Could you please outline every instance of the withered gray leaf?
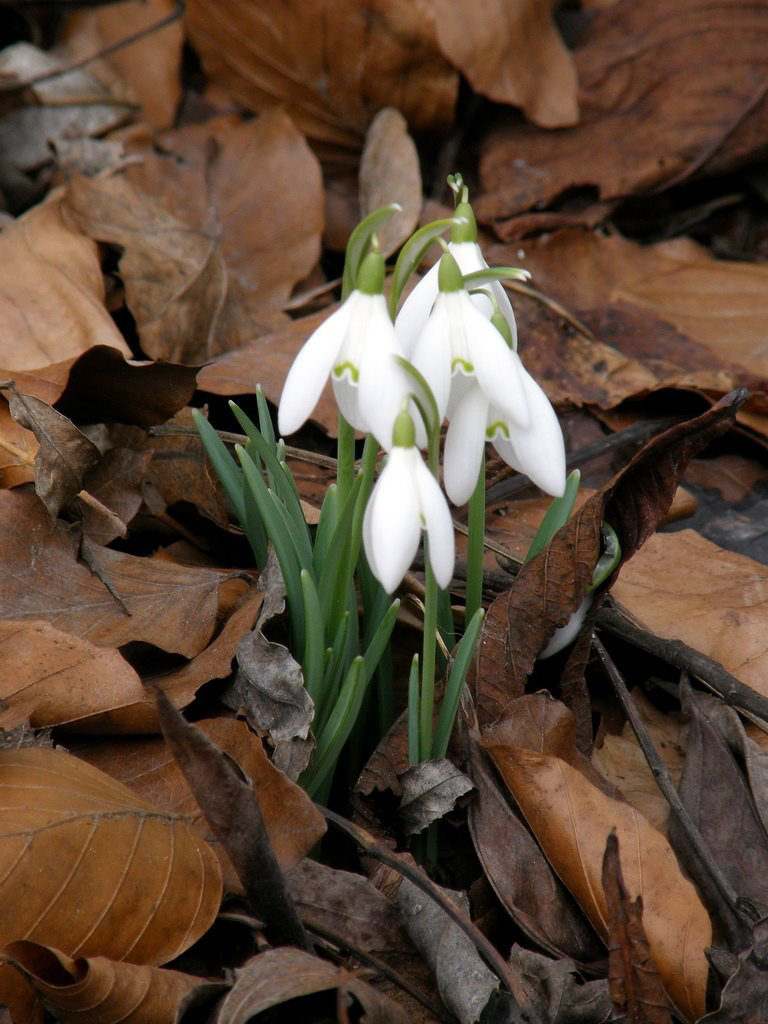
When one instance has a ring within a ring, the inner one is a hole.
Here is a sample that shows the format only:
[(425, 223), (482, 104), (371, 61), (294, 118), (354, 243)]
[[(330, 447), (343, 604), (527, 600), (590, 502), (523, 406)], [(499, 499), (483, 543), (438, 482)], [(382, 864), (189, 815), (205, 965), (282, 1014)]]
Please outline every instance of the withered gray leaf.
[(542, 1018), (550, 1024), (607, 1024), (611, 1019), (612, 1008), (607, 979), (602, 979), (586, 982), (580, 981), (578, 969), (572, 960), (566, 958), (556, 960), (514, 944), (509, 957), (511, 965), (518, 967), (525, 988)]
[[(498, 988), (498, 979), (486, 965), (468, 936), (438, 905), (404, 877), (397, 895), (397, 904), (410, 937), (432, 970), (443, 1002), (462, 1024), (473, 1024), (480, 1016), (490, 997)], [(463, 894), (450, 892), (450, 896), (461, 909), (468, 911), (468, 902)]]
[(409, 768), (401, 774), (402, 796), (399, 811), (406, 835), (417, 834), (453, 810), (459, 800), (474, 788), (474, 783), (447, 758), (422, 762)]
[(753, 932), (753, 944), (740, 954), (736, 970), (726, 983), (722, 993), (720, 1008), (702, 1018), (700, 1024), (763, 1024), (768, 1018), (768, 919), (764, 919), (755, 925)]

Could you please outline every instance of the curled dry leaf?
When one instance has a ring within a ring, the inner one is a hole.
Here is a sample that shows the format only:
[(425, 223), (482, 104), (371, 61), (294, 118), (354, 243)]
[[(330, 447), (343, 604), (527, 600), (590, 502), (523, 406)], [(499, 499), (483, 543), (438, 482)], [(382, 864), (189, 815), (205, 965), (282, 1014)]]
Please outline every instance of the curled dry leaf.
[(578, 771), (559, 758), (511, 746), (489, 746), (494, 761), (551, 864), (603, 938), (608, 938), (608, 914), (601, 882), (602, 864), (606, 840), (614, 828), (621, 846), (626, 887), (631, 898), (643, 897), (643, 921), (652, 955), (667, 990), (678, 1009), (690, 1021), (696, 1020), (704, 1013), (708, 967), (704, 952), (712, 937), (710, 919), (692, 884), (682, 874), (668, 842), (627, 804), (603, 794)]
[(701, 1019), (703, 1024), (760, 1024), (768, 1018), (768, 988), (766, 984), (765, 964), (768, 957), (768, 920), (764, 919), (755, 925), (753, 932), (753, 944), (739, 955), (736, 969), (726, 983), (722, 993), (720, 1008)]
[(430, 825), (452, 811), (458, 802), (474, 788), (472, 781), (447, 758), (422, 762), (411, 767), (400, 776), (402, 795), (398, 813), (403, 821), (406, 835), (418, 834)]
[(7, 227), (0, 236), (0, 263), (4, 267), (0, 287), (0, 366), (11, 371), (30, 369), (73, 357), (96, 345), (107, 345), (130, 357), (130, 352), (104, 305), (105, 290), (99, 262), (97, 245), (90, 239), (68, 227), (62, 219), (60, 198), (54, 198), (30, 211)]
[[(104, 955), (112, 959), (151, 964), (167, 962), (189, 947), (211, 924), (217, 912), (221, 894), (221, 873), (215, 856), (184, 818), (158, 810), (95, 768), (61, 751), (39, 748), (0, 751), (0, 859), (3, 881), (0, 891), (0, 946), (22, 938), (53, 946), (72, 956)], [(0, 969), (0, 1000), (15, 991), (12, 968)]]
[(388, 107), (376, 114), (368, 130), (360, 164), (359, 176), (360, 192), (360, 218), (389, 203), (396, 202), (402, 207), (377, 233), (382, 254), (387, 257), (396, 251), (417, 227), (422, 205), (422, 183), (417, 149), (409, 133), (406, 120), (398, 111)]
[(584, 982), (574, 962), (563, 958), (556, 960), (515, 944), (510, 952), (510, 961), (521, 973), (526, 990), (543, 1018), (552, 1024), (576, 1024), (582, 1022), (593, 1024), (607, 1024), (612, 1018), (611, 1001), (607, 982), (604, 978)]
[(684, 180), (704, 169), (709, 174), (723, 173), (748, 160), (762, 146), (768, 115), (762, 72), (768, 28), (768, 8), (763, 4), (735, 7), (727, 0), (680, 0), (672, 17), (660, 17), (657, 0), (642, 0), (596, 12), (574, 54), (582, 113), (581, 124), (553, 133), (536, 132), (524, 125), (502, 128), (487, 138), (481, 161), (482, 188), (493, 194), (486, 211), (502, 218), (539, 204), (543, 206), (572, 186), (597, 186), (600, 197), (607, 199), (647, 191)]
[(32, 431), (39, 445), (35, 460), (35, 490), (53, 520), (61, 509), (71, 504), (83, 487), (85, 475), (100, 461), (101, 454), (97, 446), (68, 419), (46, 403), (32, 396), (23, 394), (12, 385), (9, 389), (9, 407), (12, 416), (21, 426)]
[(578, 119), (577, 75), (573, 60), (554, 24), (551, 0), (524, 0), (511, 6), (500, 0), (481, 0), (470, 5), (458, 4), (450, 0), (434, 0), (433, 6), (439, 45), (443, 52), (463, 73), (476, 91), (492, 100), (521, 107), (529, 121), (546, 128), (560, 128), (575, 124)]
[(197, 977), (152, 966), (114, 961), (101, 956), (73, 959), (57, 949), (34, 942), (20, 940), (8, 944), (0, 951), (0, 955), (20, 971), (47, 1007), (53, 1009), (57, 1020), (63, 1024), (120, 1024), (127, 1019), (133, 1024), (162, 1024), (173, 1021), (180, 1003), (187, 993), (204, 982)]
[(435, 22), (428, 0), (396, 0), (378, 8), (373, 19), (370, 10), (352, 0), (324, 0), (309, 22), (302, 13), (276, 0), (264, 0), (258, 8), (228, 0), (213, 8), (204, 0), (192, 0), (187, 4), (186, 27), (210, 79), (226, 88), (246, 108), (259, 111), (284, 106), (300, 130), (316, 141), (358, 149), (373, 113), (388, 105), (401, 111), (414, 131), (440, 132), (450, 124), (458, 88), (458, 76), (439, 51), (435, 37)]
[(599, 554), (601, 525), (604, 519), (616, 531), (621, 547), (621, 566), (634, 555), (651, 534), (671, 504), (674, 493), (690, 458), (729, 428), (746, 397), (744, 388), (730, 395), (704, 414), (667, 430), (647, 444), (616, 477), (586, 501), (554, 538), (546, 550), (522, 567), (510, 590), (499, 596), (488, 609), (482, 629), (471, 682), (475, 689), (478, 720), (483, 727), (504, 717), (509, 702), (521, 694), (536, 659), (556, 629), (565, 624), (584, 598)]
[(630, 900), (623, 879), (618, 839), (612, 831), (607, 840), (602, 869), (602, 882), (608, 918), (609, 976), (610, 991), (616, 1017), (651, 1024), (672, 1024), (672, 1018), (665, 990), (650, 952), (643, 924), (643, 901), (641, 896)]
[[(466, 934), (433, 900), (428, 897), (407, 878), (403, 878), (397, 894), (397, 904), (409, 935), (417, 948), (429, 965), (434, 976), (443, 1002), (462, 1024), (472, 1024), (479, 1019), (490, 997), (499, 987), (498, 979), (481, 958), (474, 944)], [(466, 914), (469, 902), (464, 895), (443, 890)]]

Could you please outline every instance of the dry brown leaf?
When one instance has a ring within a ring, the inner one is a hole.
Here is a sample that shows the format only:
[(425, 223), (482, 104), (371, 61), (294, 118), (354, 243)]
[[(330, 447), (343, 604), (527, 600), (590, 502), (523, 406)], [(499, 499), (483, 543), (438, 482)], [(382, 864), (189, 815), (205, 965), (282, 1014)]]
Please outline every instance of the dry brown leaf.
[(0, 488), (10, 488), (34, 481), (34, 464), (39, 446), (32, 432), (20, 426), (11, 416), (7, 401), (0, 396)]
[(277, 0), (262, 0), (258, 7), (236, 0), (227, 0), (214, 6), (203, 0), (192, 0), (187, 4), (186, 25), (192, 44), (200, 55), (209, 79), (225, 87), (248, 109), (260, 111), (283, 105), (301, 131), (317, 141), (358, 149), (373, 113), (388, 105), (402, 111), (413, 131), (444, 131), (451, 122), (458, 86), (458, 76), (439, 51), (435, 37), (434, 16), (430, 0), (395, 0), (371, 9), (352, 0), (326, 0), (311, 11), (287, 6)]
[[(282, 870), (288, 871), (297, 866), (325, 831), (324, 820), (303, 791), (272, 765), (265, 752), (262, 742), (241, 720), (218, 718), (199, 721), (194, 723), (236, 763), (257, 792), (271, 844)], [(213, 842), (209, 828), (176, 761), (161, 737), (129, 738), (123, 740), (98, 741), (74, 749), (77, 755), (127, 786), (141, 798), (164, 810), (184, 816), (195, 823), (209, 842)]]
[[(145, 117), (158, 129), (168, 128), (172, 122), (182, 93), (180, 76), (183, 39), (183, 25), (180, 19), (88, 66), (93, 74), (104, 77), (115, 93), (139, 105)], [(73, 59), (96, 53), (113, 43), (156, 23), (172, 12), (176, 6), (173, 0), (131, 0), (116, 8), (111, 5), (77, 12), (68, 18), (61, 32), (61, 38)]]
[(3, 267), (0, 298), (0, 366), (12, 372), (40, 367), (73, 357), (96, 345), (111, 346), (130, 358), (130, 351), (104, 305), (105, 290), (95, 242), (65, 225), (62, 219), (60, 198), (54, 198), (30, 211), (7, 227), (0, 236), (0, 263)]
[(398, 202), (402, 209), (379, 229), (378, 235), (381, 251), (386, 258), (397, 250), (417, 227), (422, 206), (422, 186), (418, 152), (409, 132), (406, 120), (398, 111), (388, 107), (376, 114), (368, 130), (359, 169), (360, 191), (359, 209), (361, 219), (375, 210), (392, 202)]
[(10, 961), (24, 976), (40, 998), (55, 1012), (56, 1019), (63, 1024), (123, 1024), (126, 1020), (132, 1024), (172, 1024), (181, 1001), (188, 992), (202, 983), (201, 978), (152, 966), (114, 961), (101, 956), (73, 959), (57, 949), (34, 942), (20, 940), (7, 944), (0, 952), (0, 956)]
[(316, 158), (284, 112), (274, 112), (244, 123), (224, 119), (201, 126), (194, 124), (166, 138), (167, 155), (143, 153), (143, 163), (127, 172), (95, 181), (78, 176), (69, 184), (66, 214), (91, 237), (122, 247), (119, 269), (126, 289), (126, 303), (136, 319), (143, 351), (151, 357), (198, 364), (274, 327), (283, 318), (277, 311), (288, 297), (294, 285), (311, 271), (319, 255), (323, 203), (320, 170)]
[[(125, 448), (114, 448), (107, 452), (85, 478), (84, 487), (87, 494), (80, 496), (83, 533), (98, 544), (106, 545), (119, 536), (125, 536), (128, 525), (140, 509), (142, 502), (141, 486), (147, 475), (152, 457), (152, 452), (138, 452)], [(95, 508), (91, 497), (99, 504)]]
[(601, 882), (602, 861), (607, 837), (615, 829), (621, 846), (626, 887), (631, 897), (643, 896), (643, 921), (652, 954), (670, 996), (687, 1019), (696, 1020), (704, 1013), (708, 965), (703, 951), (711, 944), (711, 922), (692, 884), (682, 875), (676, 859), (666, 840), (629, 805), (601, 793), (578, 771), (558, 758), (511, 746), (491, 746), (488, 750), (550, 862), (600, 934), (607, 938), (607, 912)]
[[(760, 378), (768, 377), (768, 356), (764, 340), (764, 327), (768, 313), (768, 269), (764, 265), (714, 259), (707, 250), (685, 237), (644, 246), (615, 235), (600, 235), (568, 228), (553, 235), (525, 242), (524, 257), (517, 257), (533, 275), (535, 286), (575, 311), (604, 310), (606, 306), (625, 305), (667, 322), (692, 341), (705, 346), (713, 355), (712, 370), (733, 370), (734, 363)], [(680, 357), (680, 338), (668, 337), (660, 352), (657, 338), (640, 357), (666, 357), (690, 373), (690, 356)], [(498, 247), (488, 251), (492, 261), (512, 255), (508, 248)], [(593, 324), (612, 343), (609, 318)], [(619, 322), (615, 341), (619, 340), (622, 327)], [(569, 274), (562, 274), (562, 266), (568, 266)]]
[(553, 22), (551, 0), (524, 0), (511, 5), (501, 0), (481, 0), (468, 5), (454, 0), (433, 0), (439, 46), (447, 58), (461, 70), (476, 91), (492, 100), (521, 107), (529, 121), (546, 128), (561, 128), (578, 122), (577, 74), (573, 60)]
[(609, 953), (609, 982), (614, 1015), (618, 1019), (624, 1017), (636, 1024), (673, 1024), (668, 999), (651, 954), (643, 923), (643, 897), (630, 900), (624, 884), (618, 839), (612, 832), (607, 840), (602, 870), (602, 884), (608, 913)]
[[(53, 946), (72, 956), (96, 955), (139, 963), (155, 964), (169, 961), (191, 945), (211, 924), (217, 912), (221, 894), (221, 875), (217, 858), (183, 818), (160, 811), (136, 797), (129, 789), (82, 761), (58, 750), (30, 748), (0, 751), (0, 861), (3, 883), (0, 887), (0, 946), (22, 938)], [(19, 992), (15, 972), (9, 967), (0, 968), (0, 1000)]]
[(612, 593), (634, 619), (662, 638), (680, 640), (721, 664), (730, 672), (762, 694), (768, 697), (768, 600), (765, 595), (767, 571), (765, 566), (746, 557), (720, 548), (691, 530), (655, 535), (629, 564), (625, 565)]
[(0, 621), (0, 696), (3, 710), (0, 714), (0, 728), (8, 730), (28, 719), (35, 728), (72, 724), (81, 719), (145, 699), (140, 679), (134, 669), (113, 649), (97, 646), (87, 640), (59, 631), (44, 621)]
[(572, 186), (597, 186), (599, 197), (607, 199), (670, 185), (706, 168), (708, 175), (726, 171), (744, 162), (763, 145), (768, 115), (764, 83), (765, 37), (768, 27), (768, 5), (762, 0), (747, 6), (726, 0), (679, 0), (673, 11), (660, 12), (657, 0), (641, 0), (596, 13), (574, 53), (582, 118), (578, 125), (552, 134), (537, 131), (524, 124), (501, 128), (487, 139), (481, 161), (482, 187), (492, 193), (483, 213), (502, 218), (539, 204), (543, 206)]
[[(207, 645), (215, 629), (218, 585), (232, 575), (214, 570), (188, 568), (153, 559), (139, 557), (92, 545), (89, 559), (90, 569), (76, 559), (76, 541), (61, 524), (52, 524), (36, 496), (16, 490), (0, 492), (0, 619), (44, 620), (63, 632), (69, 632), (97, 644), (117, 646), (138, 639), (192, 658)], [(114, 593), (101, 581), (107, 579)]]

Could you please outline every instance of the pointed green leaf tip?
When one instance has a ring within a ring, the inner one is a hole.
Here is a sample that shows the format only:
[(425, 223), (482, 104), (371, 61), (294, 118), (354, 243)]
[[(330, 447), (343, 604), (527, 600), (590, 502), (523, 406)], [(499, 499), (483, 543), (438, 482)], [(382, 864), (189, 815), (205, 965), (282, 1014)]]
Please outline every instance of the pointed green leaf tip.
[(491, 322), (502, 336), (509, 348), (513, 348), (513, 340), (510, 326), (507, 320), (497, 307), (491, 317)]
[(456, 207), (454, 213), (454, 217), (459, 217), (464, 219), (466, 223), (458, 224), (454, 224), (451, 230), (451, 241), (455, 243), (473, 242), (477, 242), (477, 227), (476, 220), (471, 206), (467, 201), (462, 201)]
[(357, 275), (356, 286), (357, 290), (367, 295), (377, 295), (383, 292), (385, 273), (385, 259), (379, 251), (370, 251), (363, 260)]
[(393, 428), (393, 446), (400, 447), (409, 448), (413, 447), (415, 440), (415, 432), (413, 420), (409, 413), (405, 409), (396, 416)]
[(464, 284), (463, 276), (455, 259), (449, 252), (445, 252), (441, 258), (439, 266), (438, 277), (439, 290), (442, 292), (457, 292), (463, 290)]

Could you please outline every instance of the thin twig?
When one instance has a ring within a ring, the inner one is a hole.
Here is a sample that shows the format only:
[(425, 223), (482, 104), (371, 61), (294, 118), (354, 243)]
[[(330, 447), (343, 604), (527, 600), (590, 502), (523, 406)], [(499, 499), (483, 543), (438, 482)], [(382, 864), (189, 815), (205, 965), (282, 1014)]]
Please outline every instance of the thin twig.
[(484, 935), (427, 876), (422, 870), (411, 865), (375, 840), (371, 834), (343, 817), (320, 805), (316, 805), (327, 820), (349, 836), (362, 847), (366, 854), (375, 858), (393, 869), (406, 878), (433, 900), (464, 932), (516, 1002), (531, 1024), (538, 1024), (539, 1019), (516, 973)]
[(512, 279), (506, 279), (499, 282), (509, 290), (533, 299), (549, 309), (568, 323), (580, 334), (590, 341), (597, 341), (596, 337), (590, 328), (558, 301), (528, 284)]
[(765, 730), (768, 726), (768, 699), (736, 678), (719, 663), (677, 639), (672, 640), (661, 638), (630, 619), (629, 615), (613, 598), (598, 613), (597, 625), (642, 650), (677, 668), (687, 671), (726, 703), (744, 714)]
[(708, 896), (711, 909), (718, 909), (723, 924), (729, 933), (749, 937), (752, 924), (741, 909), (738, 896), (716, 862), (704, 838), (685, 807), (664, 763), (654, 746), (643, 722), (636, 709), (622, 676), (598, 637), (594, 637), (593, 643), (658, 786), (669, 805), (696, 857), (696, 862), (690, 866), (704, 869), (697, 871), (697, 881)]
[(123, 48), (129, 46), (177, 21), (183, 16), (185, 9), (185, 0), (177, 0), (174, 9), (169, 13), (151, 24), (99, 49), (98, 51), (71, 63), (62, 68), (35, 75), (25, 79), (0, 80), (0, 92), (13, 92), (25, 89), (70, 73)]

